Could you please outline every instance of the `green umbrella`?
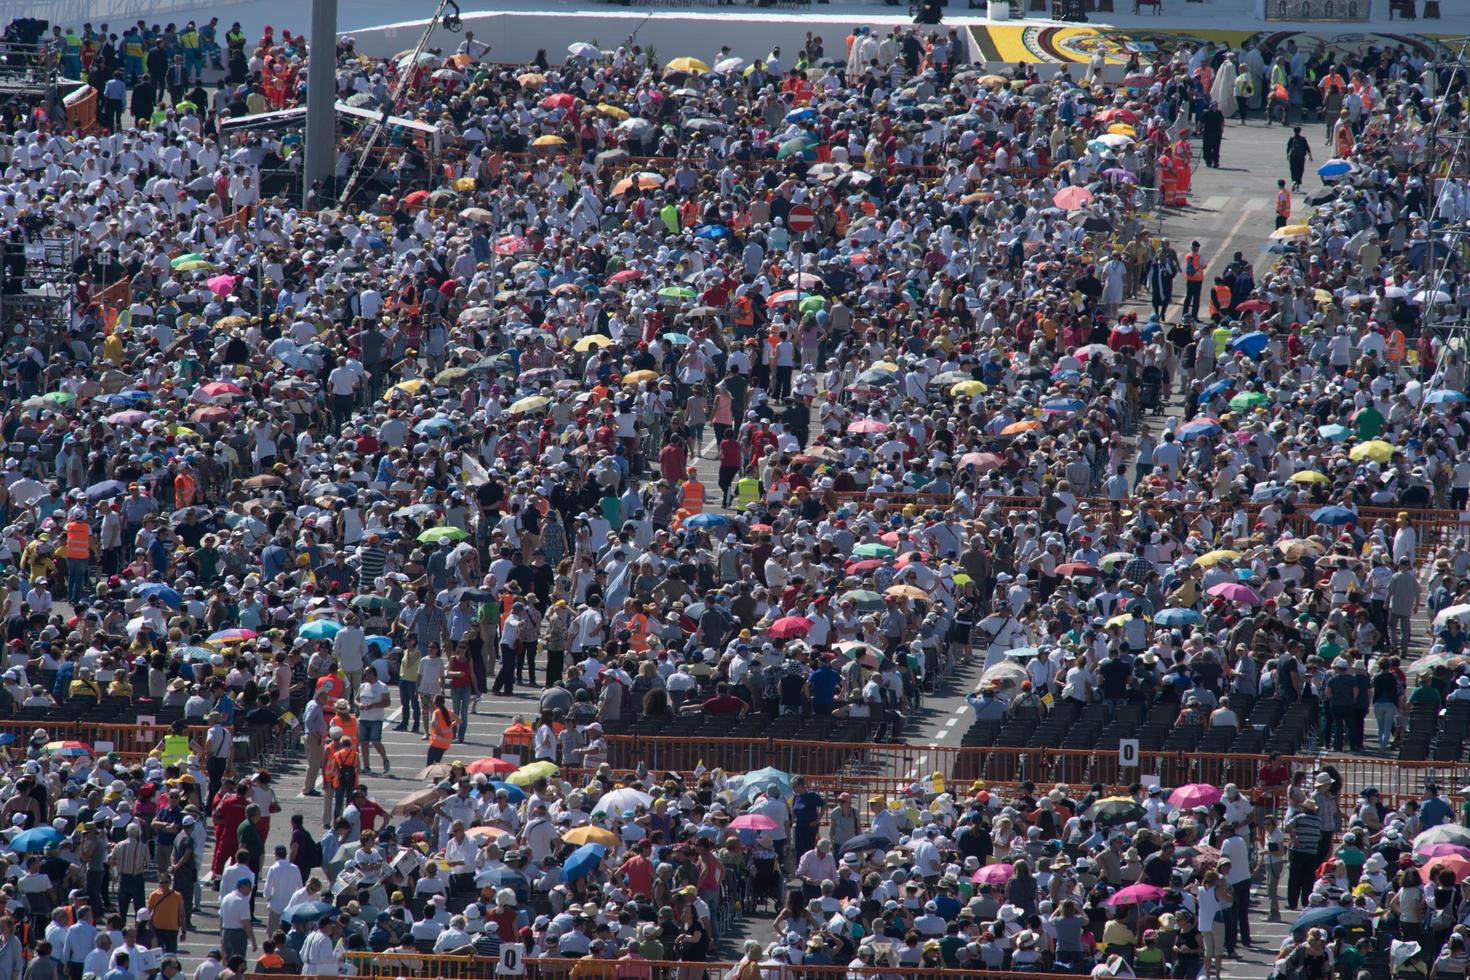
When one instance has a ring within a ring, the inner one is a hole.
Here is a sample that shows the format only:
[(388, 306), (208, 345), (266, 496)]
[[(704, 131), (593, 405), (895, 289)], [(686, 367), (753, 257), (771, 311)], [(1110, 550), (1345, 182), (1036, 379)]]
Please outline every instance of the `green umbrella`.
[(823, 297), (814, 295), (803, 299), (798, 308), (802, 314), (813, 313), (823, 308), (825, 301)]
[(353, 607), (364, 610), (373, 611), (383, 610), (395, 614), (398, 610), (398, 604), (383, 596), (371, 594), (365, 594), (354, 597), (350, 603)]
[(470, 535), (465, 531), (457, 527), (447, 526), (428, 528), (417, 537), (418, 543), (436, 544), (442, 541), (448, 541), (455, 542), (467, 539)]
[(177, 268), (189, 262), (202, 261), (208, 261), (205, 257), (198, 253), (186, 253), (172, 259), (170, 264), (172, 268)]
[(896, 555), (895, 549), (879, 543), (872, 542), (857, 545), (853, 550), (853, 554), (860, 557), (888, 557)]
[(883, 596), (870, 590), (854, 589), (842, 594), (841, 599), (855, 601), (860, 611), (875, 611), (884, 607)]
[(686, 334), (677, 332), (668, 332), (663, 335), (664, 339), (677, 346), (684, 346), (692, 343), (693, 338)]
[(696, 294), (694, 290), (685, 286), (669, 286), (658, 290), (657, 295), (660, 297), (674, 299), (691, 299), (695, 298)]
[(816, 145), (816, 140), (808, 135), (801, 135), (790, 140), (780, 146), (777, 155), (777, 160), (783, 160), (795, 155), (802, 153)]
[(1238, 411), (1243, 411), (1267, 405), (1270, 401), (1264, 393), (1253, 391), (1244, 391), (1234, 396), (1229, 403), (1231, 408)]
[(59, 391), (54, 391), (41, 396), (43, 401), (52, 405), (64, 405), (76, 401), (77, 397), (74, 393)]

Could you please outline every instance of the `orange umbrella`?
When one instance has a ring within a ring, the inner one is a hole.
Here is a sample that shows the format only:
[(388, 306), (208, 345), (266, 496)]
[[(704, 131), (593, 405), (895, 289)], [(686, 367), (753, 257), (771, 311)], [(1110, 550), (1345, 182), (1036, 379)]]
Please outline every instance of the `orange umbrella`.
[(1001, 430), (1000, 434), (1004, 436), (1011, 436), (1042, 428), (1042, 423), (1036, 420), (1024, 420), (1007, 425)]

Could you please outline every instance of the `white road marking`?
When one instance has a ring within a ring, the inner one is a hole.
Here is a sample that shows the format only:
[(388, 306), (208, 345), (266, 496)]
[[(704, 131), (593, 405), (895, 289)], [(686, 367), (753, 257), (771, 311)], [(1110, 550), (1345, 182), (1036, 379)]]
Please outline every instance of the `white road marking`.
[(1199, 206), (1202, 210), (1223, 211), (1230, 201), (1230, 195), (1214, 195), (1203, 200)]

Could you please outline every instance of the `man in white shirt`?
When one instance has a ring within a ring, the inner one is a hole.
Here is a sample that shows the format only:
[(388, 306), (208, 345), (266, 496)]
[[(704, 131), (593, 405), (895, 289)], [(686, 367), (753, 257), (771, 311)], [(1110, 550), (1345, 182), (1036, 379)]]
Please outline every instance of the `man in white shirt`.
[(338, 957), (336, 951), (336, 938), (339, 927), (335, 919), (328, 918), (321, 921), (317, 929), (312, 931), (304, 941), (300, 952), (303, 963), (303, 974), (310, 976), (334, 976), (338, 974)]
[(241, 878), (232, 890), (221, 899), (219, 909), (221, 936), (220, 947), (226, 961), (235, 956), (246, 956), (249, 949), (257, 948), (250, 911), (250, 898), (254, 883), (250, 879)]
[(284, 845), (276, 845), (274, 849), (275, 861), (265, 869), (263, 892), (268, 904), (268, 931), (274, 933), (283, 913), (288, 906), (293, 895), (303, 887), (302, 875), (299, 868), (288, 860), (288, 848)]
[(370, 748), (375, 747), (381, 759), (383, 774), (391, 773), (391, 765), (382, 740), (382, 735), (386, 710), (392, 701), (387, 685), (381, 681), (376, 667), (368, 664), (362, 671), (363, 682), (356, 687), (356, 695), (359, 712), (359, 737), (362, 772), (370, 772)]
[(1227, 950), (1235, 947), (1237, 934), (1241, 945), (1252, 946), (1248, 915), (1252, 875), (1247, 846), (1235, 823), (1227, 823), (1224, 828), (1224, 839), (1220, 847), (1221, 857), (1219, 864), (1219, 872), (1225, 876), (1234, 893), (1233, 914), (1227, 915)]

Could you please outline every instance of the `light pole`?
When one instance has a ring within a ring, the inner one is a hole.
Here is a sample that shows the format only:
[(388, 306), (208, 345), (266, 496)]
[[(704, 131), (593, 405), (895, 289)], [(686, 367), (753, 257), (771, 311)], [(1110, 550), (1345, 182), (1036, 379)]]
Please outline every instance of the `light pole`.
[(337, 15), (337, 0), (312, 0), (311, 31), (307, 83), (307, 103), (305, 157), (302, 190), (303, 207), (315, 181), (321, 181), (324, 187), (333, 174), (336, 154), (335, 82)]

